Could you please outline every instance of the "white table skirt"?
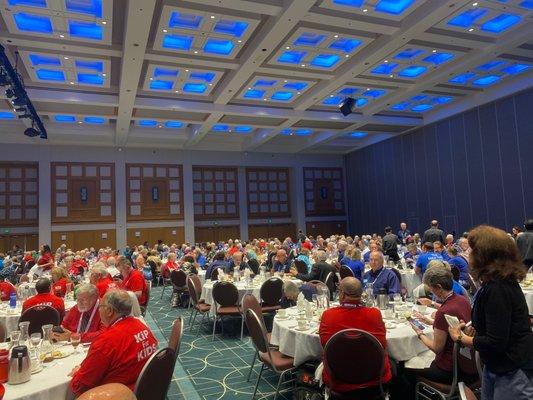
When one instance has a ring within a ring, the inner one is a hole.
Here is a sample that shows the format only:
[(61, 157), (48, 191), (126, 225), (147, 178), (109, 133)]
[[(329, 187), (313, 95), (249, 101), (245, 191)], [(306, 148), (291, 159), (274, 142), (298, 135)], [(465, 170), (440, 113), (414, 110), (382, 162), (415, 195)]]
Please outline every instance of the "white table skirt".
[[(321, 359), (323, 351), (317, 331), (319, 326), (319, 322), (312, 322), (308, 330), (304, 331), (299, 331), (295, 330), (296, 320), (294, 317), (297, 313), (296, 307), (288, 309), (288, 314), (293, 317), (289, 319), (281, 320), (276, 316), (274, 320), (271, 341), (272, 344), (279, 346), (279, 350), (283, 353), (294, 358), (294, 364), (299, 365), (308, 360), (317, 359)], [(394, 359), (398, 361), (406, 361), (420, 354), (428, 349), (417, 337), (415, 333), (408, 323), (399, 323), (395, 329), (387, 329), (387, 346), (388, 354)], [(431, 328), (427, 328), (425, 333), (430, 337), (434, 336)]]
[[(71, 397), (69, 386), (71, 379), (68, 375), (75, 366), (81, 364), (87, 353), (83, 346), (79, 346), (78, 349), (79, 354), (73, 354), (63, 359), (56, 360), (50, 363), (45, 363), (42, 371), (32, 375), (30, 381), (17, 385), (4, 384), (6, 392), (3, 400), (63, 400)], [(72, 346), (68, 345), (65, 348), (72, 350)]]
[(198, 272), (198, 276), (200, 280), (202, 287), (205, 284), (206, 280), (206, 270), (199, 270)]
[(523, 289), (524, 294), (529, 311), (529, 315), (533, 315), (533, 288), (531, 289)]

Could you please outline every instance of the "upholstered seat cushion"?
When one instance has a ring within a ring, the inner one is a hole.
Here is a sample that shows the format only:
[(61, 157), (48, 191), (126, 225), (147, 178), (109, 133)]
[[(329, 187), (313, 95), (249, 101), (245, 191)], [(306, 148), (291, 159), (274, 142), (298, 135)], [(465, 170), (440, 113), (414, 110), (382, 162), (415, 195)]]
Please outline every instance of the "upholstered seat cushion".
[(285, 355), (278, 350), (272, 349), (271, 348), (270, 352), (272, 359), (269, 359), (268, 353), (259, 353), (260, 359), (267, 364), (275, 368), (275, 369), (283, 371), (294, 367), (294, 358)]
[(274, 306), (263, 306), (262, 308), (262, 312), (264, 313), (273, 312), (281, 308), (281, 306), (280, 305), (276, 305)]
[(219, 307), (217, 310), (217, 314), (220, 315), (226, 315), (241, 314), (241, 311), (239, 307), (237, 306), (230, 306), (226, 307)]
[(200, 303), (195, 306), (195, 307), (198, 311), (202, 313), (207, 312), (211, 309), (211, 305), (204, 303)]

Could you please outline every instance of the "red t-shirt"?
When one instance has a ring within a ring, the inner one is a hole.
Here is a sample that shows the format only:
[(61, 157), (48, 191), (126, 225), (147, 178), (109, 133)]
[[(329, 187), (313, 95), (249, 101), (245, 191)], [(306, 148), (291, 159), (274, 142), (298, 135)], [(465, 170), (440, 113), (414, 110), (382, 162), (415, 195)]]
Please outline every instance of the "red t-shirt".
[(71, 387), (75, 395), (78, 396), (89, 389), (108, 383), (121, 383), (133, 390), (137, 379), (143, 367), (151, 355), (157, 351), (157, 341), (147, 326), (136, 318), (130, 316), (117, 321), (93, 340), (86, 357), (79, 368), (72, 378)]
[(119, 287), (119, 286), (109, 275), (99, 280), (96, 285), (97, 289), (98, 289), (100, 298), (102, 298), (108, 290), (113, 289), (115, 289)]
[(142, 293), (139, 299), (139, 305), (146, 305), (147, 301), (147, 285), (143, 275), (139, 270), (133, 269), (129, 276), (123, 280), (123, 285), (124, 289), (130, 291), (134, 292), (141, 291)]
[[(38, 265), (43, 265), (47, 264), (51, 262), (54, 262), (54, 258), (51, 253), (45, 253), (41, 255), (37, 262)], [(54, 266), (52, 265), (51, 265), (47, 267), (44, 269), (46, 270), (50, 269)]]
[(87, 264), (84, 259), (80, 259), (78, 260), (74, 260), (69, 270), (69, 274), (78, 275), (79, 275), (83, 274), (85, 269), (87, 269)]
[(169, 278), (170, 276), (171, 271), (174, 270), (178, 269), (178, 264), (175, 262), (169, 260), (162, 266), (161, 273), (164, 278)]
[(45, 293), (41, 294), (37, 294), (27, 299), (23, 304), (22, 308), (22, 312), (31, 307), (39, 305), (45, 305), (50, 306), (56, 309), (59, 312), (61, 320), (65, 313), (64, 303), (63, 299), (50, 293)]
[[(322, 316), (319, 330), (320, 340), (324, 348), (329, 339), (336, 333), (345, 329), (354, 328), (363, 330), (373, 335), (382, 345), (385, 350), (384, 361), (384, 372), (382, 382), (386, 384), (392, 377), (390, 365), (386, 349), (387, 344), (386, 339), (386, 330), (380, 311), (375, 308), (360, 306), (341, 306), (343, 305), (326, 310)], [(323, 373), (323, 382), (333, 390), (340, 392), (349, 392), (364, 387), (378, 385), (380, 380), (371, 381), (364, 384), (354, 384), (338, 383), (331, 381), (325, 367)]]
[(69, 283), (69, 282), (66, 278), (62, 278), (56, 282), (52, 284), (52, 293), (56, 294), (59, 293), (61, 297), (64, 297), (66, 293), (67, 289), (67, 283)]
[[(101, 321), (99, 312), (97, 308), (95, 309), (93, 308), (97, 307), (98, 301), (91, 310), (85, 312), (93, 316), (90, 320), (89, 324), (84, 331), (79, 332), (82, 342), (91, 342), (106, 329)], [(76, 304), (65, 316), (61, 324), (62, 327), (72, 332), (78, 332), (78, 327), (83, 314), (79, 310)]]
[(313, 246), (311, 243), (306, 241), (307, 242), (302, 243), (301, 247), (303, 247), (309, 250), (312, 250)]
[(0, 284), (0, 300), (2, 301), (6, 301), (10, 300), (10, 296), (12, 293), (16, 293), (16, 289), (14, 285), (7, 281), (1, 281)]
[(467, 298), (463, 296), (452, 294), (441, 306), (436, 312), (433, 328), (441, 330), (447, 333), (446, 342), (444, 348), (440, 353), (436, 355), (435, 360), (436, 365), (441, 369), (445, 371), (453, 371), (453, 352), (454, 342), (448, 334), (448, 324), (444, 315), (447, 314), (452, 316), (456, 316), (459, 320), (462, 320), (466, 323), (471, 320), (471, 306)]

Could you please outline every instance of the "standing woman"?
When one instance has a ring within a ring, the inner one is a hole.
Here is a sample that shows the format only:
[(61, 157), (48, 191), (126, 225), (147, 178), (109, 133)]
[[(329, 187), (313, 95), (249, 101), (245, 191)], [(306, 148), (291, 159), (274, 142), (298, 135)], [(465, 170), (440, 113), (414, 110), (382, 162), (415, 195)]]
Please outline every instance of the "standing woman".
[(41, 246), (40, 252), (40, 256), (37, 262), (38, 266), (44, 271), (50, 270), (55, 265), (54, 258), (54, 257), (51, 252), (50, 246), (45, 244)]
[(474, 278), (481, 282), (481, 287), (475, 296), (472, 314), (473, 329), (466, 328), (463, 332), (464, 322), (455, 328), (448, 329), (453, 340), (478, 351), (484, 366), (482, 381), (482, 400), (529, 400), (533, 398), (533, 333), (530, 327), (528, 307), (519, 283), (526, 275), (515, 242), (502, 230), (490, 226), (482, 225), (469, 232), (468, 240), (471, 251), (469, 259), (470, 270)]

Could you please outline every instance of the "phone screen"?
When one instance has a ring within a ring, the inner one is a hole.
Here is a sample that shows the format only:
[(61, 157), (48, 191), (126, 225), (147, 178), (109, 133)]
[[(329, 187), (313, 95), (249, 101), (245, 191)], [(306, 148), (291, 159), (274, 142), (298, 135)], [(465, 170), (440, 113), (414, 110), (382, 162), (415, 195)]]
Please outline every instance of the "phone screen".
[(415, 319), (412, 319), (410, 320), (412, 324), (416, 326), (418, 329), (423, 330), (426, 328), (421, 322)]

